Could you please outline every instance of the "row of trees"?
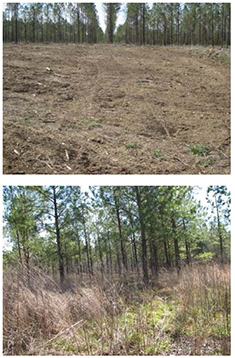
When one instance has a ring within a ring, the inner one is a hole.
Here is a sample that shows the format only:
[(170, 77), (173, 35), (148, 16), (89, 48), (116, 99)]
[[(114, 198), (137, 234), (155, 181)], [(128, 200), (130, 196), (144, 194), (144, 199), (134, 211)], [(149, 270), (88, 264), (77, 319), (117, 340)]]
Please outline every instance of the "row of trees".
[(102, 274), (115, 275), (125, 278), (128, 273), (135, 273), (142, 276), (144, 283), (148, 284), (150, 278), (157, 277), (160, 267), (175, 268), (180, 272), (182, 264), (191, 264), (192, 260), (198, 260), (215, 257), (223, 262), (229, 258), (230, 234), (229, 230), (230, 216), (230, 194), (225, 187), (209, 187), (208, 192), (208, 209), (213, 215), (207, 215), (206, 221), (204, 210), (194, 198), (194, 188), (174, 186), (158, 187), (91, 187), (88, 192), (82, 191), (80, 187), (69, 187), (49, 186), (47, 187), (4, 187), (4, 233), (8, 241), (8, 248), (4, 253), (4, 262), (8, 264), (14, 264), (18, 262), (27, 269), (29, 281), (31, 265), (38, 265), (55, 277), (59, 276), (62, 283), (70, 273), (91, 276), (98, 271)]
[(121, 3), (104, 3), (103, 7), (106, 17), (106, 29), (104, 34), (100, 26), (95, 3), (21, 3), (7, 3), (3, 13), (3, 22), (4, 26), (3, 37), (5, 42), (29, 41), (34, 42), (72, 42), (76, 43), (117, 42), (145, 45), (202, 45), (206, 46), (211, 45), (230, 46), (230, 3), (153, 3), (150, 7), (150, 3), (126, 3), (125, 8), (126, 18), (125, 23), (116, 29), (117, 16), (121, 8)]
[(96, 7), (94, 3), (7, 3), (3, 13), (3, 38), (5, 42), (34, 42), (85, 43), (94, 43), (103, 41), (103, 32), (100, 26)]
[(159, 45), (201, 45), (206, 46), (211, 45), (230, 46), (230, 3), (155, 3), (151, 6), (144, 3), (131, 3), (126, 5), (126, 10), (127, 16), (125, 24), (118, 27), (117, 32), (117, 41), (124, 41), (127, 43)]

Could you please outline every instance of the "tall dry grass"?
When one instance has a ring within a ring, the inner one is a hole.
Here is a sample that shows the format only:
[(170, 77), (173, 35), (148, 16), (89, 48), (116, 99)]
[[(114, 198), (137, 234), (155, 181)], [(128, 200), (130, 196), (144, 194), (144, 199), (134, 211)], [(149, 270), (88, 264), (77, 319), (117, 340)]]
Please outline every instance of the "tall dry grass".
[(176, 272), (171, 273), (167, 271), (162, 272), (160, 281), (166, 291), (170, 289), (170, 294), (176, 299), (176, 314), (174, 335), (179, 336), (186, 335), (194, 337), (194, 345), (191, 350), (191, 354), (203, 354), (200, 348), (213, 340), (219, 344), (218, 353), (225, 355), (230, 354), (230, 342), (231, 320), (230, 314), (231, 308), (231, 294), (230, 285), (231, 279), (230, 274), (230, 265), (211, 262), (206, 264), (196, 264), (183, 268), (178, 276)]
[(123, 303), (118, 291), (122, 290), (120, 285), (107, 284), (104, 291), (104, 282), (101, 284), (94, 283), (87, 285), (83, 281), (81, 284), (68, 282), (62, 287), (59, 285), (47, 275), (37, 269), (32, 269), (30, 273), (30, 281), (25, 269), (21, 267), (10, 271), (4, 274), (3, 287), (3, 336), (4, 354), (9, 355), (19, 355), (27, 353), (30, 354), (35, 353), (35, 344), (39, 347), (49, 340), (53, 337), (60, 335), (72, 328), (82, 326), (84, 322), (91, 320), (96, 321), (100, 319), (100, 317), (109, 315), (111, 313), (117, 315)]

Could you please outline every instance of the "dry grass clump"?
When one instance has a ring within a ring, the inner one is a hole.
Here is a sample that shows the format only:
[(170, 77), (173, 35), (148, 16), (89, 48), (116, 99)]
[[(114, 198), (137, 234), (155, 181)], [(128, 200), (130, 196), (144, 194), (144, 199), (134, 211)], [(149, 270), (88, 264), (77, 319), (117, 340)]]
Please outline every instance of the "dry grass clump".
[(106, 315), (108, 310), (118, 309), (117, 306), (120, 301), (114, 303), (110, 292), (107, 293), (97, 286), (94, 285), (89, 287), (74, 286), (72, 290), (64, 290), (54, 281), (50, 277), (35, 269), (31, 270), (29, 279), (23, 267), (19, 270), (15, 269), (4, 275), (3, 306), (3, 323), (4, 331), (3, 336), (4, 354), (9, 355), (20, 355), (30, 351), (35, 344), (36, 339), (38, 347), (52, 337), (59, 334), (75, 324), (84, 320), (96, 320), (102, 315)]
[(163, 286), (163, 292), (170, 287), (170, 293), (176, 300), (176, 314), (174, 334), (176, 338), (184, 335), (194, 337), (195, 344), (190, 354), (202, 354), (201, 348), (210, 342), (210, 346), (215, 343), (211, 340), (217, 341), (217, 354), (230, 354), (230, 304), (231, 300), (230, 295), (230, 264), (223, 265), (215, 262), (205, 264), (195, 264), (182, 268), (179, 275), (175, 272), (162, 272), (161, 278), (161, 282)]

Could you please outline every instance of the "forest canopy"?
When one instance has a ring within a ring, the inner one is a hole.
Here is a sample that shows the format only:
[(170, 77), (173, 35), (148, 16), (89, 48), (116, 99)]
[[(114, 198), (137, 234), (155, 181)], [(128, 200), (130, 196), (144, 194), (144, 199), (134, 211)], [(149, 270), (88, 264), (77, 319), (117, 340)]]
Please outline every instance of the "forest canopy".
[(3, 42), (27, 42), (82, 43), (99, 43), (106, 42), (111, 43), (115, 42), (120, 43), (144, 45), (179, 45), (230, 46), (230, 3), (125, 3), (124, 15), (125, 19), (124, 24), (117, 26), (117, 17), (121, 7), (121, 3), (104, 3), (103, 8), (106, 20), (106, 28), (104, 32), (100, 25), (97, 9), (95, 3), (5, 3), (3, 13)]
[(115, 275), (123, 278), (129, 272), (141, 275), (145, 284), (158, 275), (159, 269), (163, 268), (176, 268), (179, 273), (182, 266), (189, 265), (194, 261), (201, 262), (211, 260), (222, 262), (230, 260), (230, 194), (227, 188), (222, 186), (212, 186), (207, 189), (207, 205), (203, 208), (200, 203), (195, 197), (196, 188), (180, 186), (132, 186), (92, 187), (87, 191), (78, 186), (45, 186), (41, 187), (33, 186), (4, 186), (4, 230), (5, 240), (9, 243), (5, 245), (4, 258), (4, 265), (14, 265), (18, 262), (25, 265), (30, 274), (30, 267), (36, 265), (63, 282), (70, 273), (93, 275), (97, 271), (102, 274)]

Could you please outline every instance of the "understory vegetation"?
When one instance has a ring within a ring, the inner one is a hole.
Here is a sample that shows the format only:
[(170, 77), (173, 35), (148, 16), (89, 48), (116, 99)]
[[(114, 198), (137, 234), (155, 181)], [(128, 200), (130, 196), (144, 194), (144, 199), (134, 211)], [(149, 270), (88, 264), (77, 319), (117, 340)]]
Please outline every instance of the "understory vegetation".
[(92, 187), (88, 188), (72, 187), (40, 186), (22, 187), (4, 187), (4, 235), (3, 324), (4, 355), (230, 355), (230, 193), (225, 186), (210, 186), (200, 198), (207, 198), (207, 207), (203, 206), (197, 198), (199, 188), (175, 186), (166, 187)]
[(13, 269), (4, 276), (4, 354), (9, 355), (162, 355), (170, 354), (179, 355), (230, 355), (230, 266), (213, 263), (208, 263), (201, 266), (197, 265), (183, 268), (179, 276), (175, 271), (162, 269), (156, 284), (146, 289), (137, 276), (128, 276), (124, 282), (112, 277), (102, 277), (97, 273), (90, 281), (87, 277), (79, 278), (72, 275), (66, 280), (66, 284), (63, 288), (48, 276), (36, 269), (32, 270), (30, 286), (28, 287), (26, 270), (22, 268)]

